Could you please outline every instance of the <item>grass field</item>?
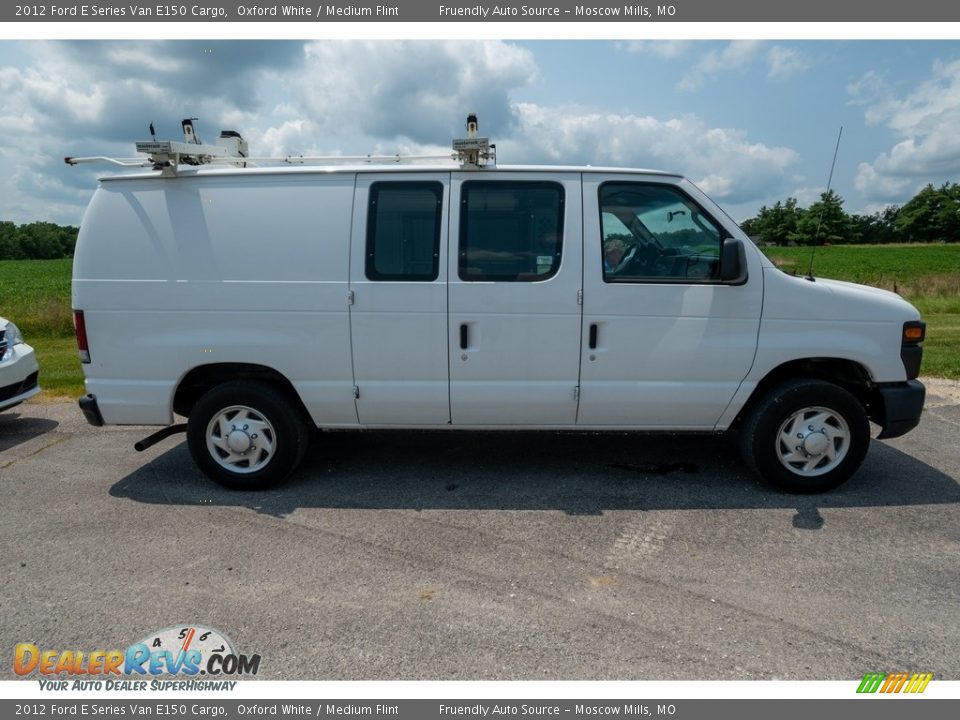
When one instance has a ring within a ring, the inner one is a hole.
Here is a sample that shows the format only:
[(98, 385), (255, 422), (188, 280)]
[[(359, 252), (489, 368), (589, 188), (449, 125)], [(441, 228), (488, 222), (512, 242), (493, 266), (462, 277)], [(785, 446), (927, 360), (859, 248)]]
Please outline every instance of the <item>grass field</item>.
[[(915, 304), (923, 313), (960, 313), (960, 244), (927, 246), (907, 245), (863, 246), (830, 246), (817, 248), (813, 261), (814, 275), (860, 283), (895, 291)], [(766, 254), (784, 271), (802, 275), (807, 273), (811, 256), (811, 248), (764, 248)]]
[[(814, 275), (862, 283), (895, 290), (916, 305), (924, 315), (928, 328), (922, 374), (960, 379), (960, 245), (937, 245), (932, 246), (833, 246), (817, 248), (814, 263)], [(28, 341), (37, 351), (45, 397), (77, 397), (83, 393), (82, 375), (73, 337), (70, 296), (71, 260), (46, 261), (0, 261), (0, 315), (17, 323)], [(810, 248), (767, 248), (764, 252), (785, 271), (805, 274), (810, 260)]]
[(0, 315), (16, 323), (23, 333), (27, 343), (35, 348), (41, 369), (40, 380), (45, 393), (40, 397), (78, 397), (83, 394), (83, 379), (73, 333), (70, 294), (71, 271), (72, 263), (71, 259), (48, 260), (0, 261)]
[[(922, 245), (836, 246), (817, 247), (813, 262), (814, 275), (865, 284), (896, 291), (920, 309), (928, 327), (922, 371), (924, 375), (960, 379), (960, 244), (948, 245)], [(810, 263), (811, 248), (792, 247), (788, 248), (770, 247), (763, 250), (784, 271), (806, 274)]]

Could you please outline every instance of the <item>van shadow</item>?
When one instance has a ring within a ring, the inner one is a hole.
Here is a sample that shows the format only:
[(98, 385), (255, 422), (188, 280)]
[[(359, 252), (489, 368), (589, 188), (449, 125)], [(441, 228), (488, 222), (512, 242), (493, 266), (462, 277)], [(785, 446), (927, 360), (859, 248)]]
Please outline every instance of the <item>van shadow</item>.
[(300, 508), (373, 509), (558, 510), (571, 515), (595, 515), (617, 510), (744, 509), (796, 508), (793, 525), (814, 531), (824, 525), (819, 508), (893, 506), (960, 503), (960, 484), (950, 476), (881, 442), (874, 442), (862, 468), (850, 481), (830, 493), (814, 496), (789, 495), (768, 486), (742, 466), (733, 436), (697, 436), (520, 432), (366, 432), (319, 434), (303, 464), (294, 476), (278, 487), (261, 493), (228, 491), (206, 479), (194, 465), (183, 442), (110, 487), (110, 495), (148, 504), (239, 506), (281, 518)]
[(0, 413), (0, 452), (3, 452), (28, 441), (52, 431), (58, 427), (59, 423), (53, 420), (30, 416), (25, 410), (18, 407), (13, 409)]

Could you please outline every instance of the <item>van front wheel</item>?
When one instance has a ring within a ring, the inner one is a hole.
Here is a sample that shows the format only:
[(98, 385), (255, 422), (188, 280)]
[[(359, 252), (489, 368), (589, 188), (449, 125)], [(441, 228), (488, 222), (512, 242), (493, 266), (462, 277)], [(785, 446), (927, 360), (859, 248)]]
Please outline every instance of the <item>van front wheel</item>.
[(295, 405), (285, 393), (269, 384), (249, 381), (233, 381), (216, 386), (201, 397), (190, 413), (187, 431), (188, 445), (195, 462), (208, 477), (227, 488), (238, 490), (258, 490), (276, 484), (293, 472), (305, 453), (309, 439), (306, 425)]
[(863, 405), (847, 390), (831, 383), (817, 380), (798, 380), (776, 387), (757, 402), (741, 427), (741, 451), (747, 463), (764, 478), (789, 492), (802, 493), (815, 493), (827, 491), (846, 481), (860, 466), (868, 449), (870, 437), (869, 422)]

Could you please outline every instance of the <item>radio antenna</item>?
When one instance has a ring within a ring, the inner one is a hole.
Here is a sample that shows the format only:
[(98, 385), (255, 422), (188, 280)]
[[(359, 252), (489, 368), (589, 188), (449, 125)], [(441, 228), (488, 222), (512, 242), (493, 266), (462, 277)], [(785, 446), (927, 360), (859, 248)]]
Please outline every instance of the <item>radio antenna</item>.
[[(814, 242), (811, 254), (809, 265), (808, 272), (804, 278), (812, 282), (815, 281), (812, 272), (815, 254), (819, 239), (823, 217), (826, 207), (825, 201), (822, 206), (814, 238)], [(843, 126), (840, 126), (827, 183), (826, 196), (829, 196), (831, 190), (832, 180), (843, 130)]]

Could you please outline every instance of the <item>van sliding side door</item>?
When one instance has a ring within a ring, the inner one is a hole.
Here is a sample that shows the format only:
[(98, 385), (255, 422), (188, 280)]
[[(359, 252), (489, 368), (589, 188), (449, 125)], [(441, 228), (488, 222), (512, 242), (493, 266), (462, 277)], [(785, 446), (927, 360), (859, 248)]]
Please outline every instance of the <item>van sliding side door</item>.
[(453, 173), (451, 188), (451, 248), (448, 261), (449, 293), (450, 402), (452, 424), (464, 426), (570, 426), (576, 423), (581, 317), (578, 293), (582, 277), (582, 231), (580, 174), (572, 173), (478, 172)]
[(351, 241), (350, 286), (352, 302), (350, 314), (357, 414), (360, 424), (377, 426), (444, 425), (450, 422), (447, 332), (447, 238), (450, 177), (448, 173), (408, 173), (358, 173), (355, 192)]

